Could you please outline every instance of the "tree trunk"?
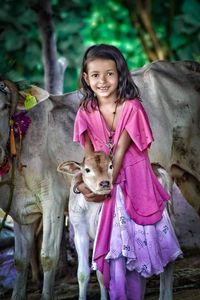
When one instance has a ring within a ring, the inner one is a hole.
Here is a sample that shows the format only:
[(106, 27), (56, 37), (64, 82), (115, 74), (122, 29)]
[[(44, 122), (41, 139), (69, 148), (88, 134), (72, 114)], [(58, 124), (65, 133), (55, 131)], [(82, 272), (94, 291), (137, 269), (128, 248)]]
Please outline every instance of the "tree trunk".
[(45, 75), (45, 88), (49, 93), (56, 94), (62, 94), (63, 92), (64, 73), (67, 66), (67, 62), (65, 57), (58, 59), (56, 40), (53, 21), (53, 15), (50, 0), (40, 0), (32, 6), (36, 12), (38, 16), (38, 23), (41, 34), (43, 59)]
[[(143, 3), (142, 2), (141, 0), (136, 0), (137, 5), (139, 9), (140, 16), (146, 30), (148, 32), (152, 42), (153, 47), (155, 51), (158, 60), (163, 60), (165, 56), (163, 50), (157, 37), (156, 33), (153, 28), (150, 16), (150, 12), (149, 12), (148, 8), (147, 8), (149, 4), (148, 1), (145, 4)], [(147, 6), (147, 7), (144, 5), (146, 4)]]
[[(151, 61), (157, 60), (161, 60), (165, 59), (165, 54), (158, 38), (152, 24), (151, 17), (151, 1), (147, 0), (134, 0), (136, 1), (128, 0), (121, 0), (121, 3), (127, 8), (129, 12), (130, 18), (136, 30), (138, 37), (140, 40), (144, 50), (150, 62)], [(145, 37), (148, 33), (151, 43), (151, 45), (149, 45), (149, 41), (146, 40)]]

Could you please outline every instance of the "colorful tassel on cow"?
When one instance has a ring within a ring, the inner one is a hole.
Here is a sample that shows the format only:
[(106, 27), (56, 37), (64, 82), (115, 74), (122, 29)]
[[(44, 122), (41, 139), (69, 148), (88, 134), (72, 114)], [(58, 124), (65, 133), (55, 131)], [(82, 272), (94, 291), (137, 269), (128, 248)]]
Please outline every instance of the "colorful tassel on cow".
[(14, 132), (13, 126), (13, 122), (14, 121), (10, 120), (10, 153), (12, 156), (16, 156), (16, 146)]
[(29, 116), (27, 116), (27, 111), (22, 111), (18, 113), (15, 113), (12, 117), (13, 122), (13, 126), (15, 138), (20, 138), (20, 133), (24, 137), (28, 129), (30, 124), (31, 124), (31, 120)]

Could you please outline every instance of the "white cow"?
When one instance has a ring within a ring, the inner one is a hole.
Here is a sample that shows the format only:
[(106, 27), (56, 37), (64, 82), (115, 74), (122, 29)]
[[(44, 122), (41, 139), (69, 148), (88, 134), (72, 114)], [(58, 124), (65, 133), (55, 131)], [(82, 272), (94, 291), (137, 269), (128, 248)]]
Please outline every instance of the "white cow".
[[(69, 193), (63, 176), (57, 172), (57, 166), (60, 162), (73, 158), (79, 162), (82, 155), (80, 147), (72, 142), (74, 118), (80, 101), (80, 95), (76, 92), (59, 96), (51, 96), (27, 112), (31, 120), (31, 124), (22, 142), (20, 160), (23, 166), (22, 171), (16, 167), (14, 174), (15, 185), (10, 213), (15, 221), (16, 240), (15, 245), (15, 251), (17, 270), (17, 278), (12, 299), (25, 299), (27, 271), (34, 233), (32, 224), (43, 214), (43, 229), (44, 233), (41, 254), (41, 259), (44, 271), (44, 281), (42, 295), (43, 299), (53, 299), (53, 292), (55, 269), (58, 257), (64, 207), (65, 201)], [(191, 203), (195, 201), (194, 207), (199, 211), (200, 205), (199, 197), (200, 167), (200, 159), (199, 155), (200, 141), (199, 113), (200, 109), (199, 93), (200, 79), (199, 73), (200, 65), (194, 62), (169, 62), (159, 61), (150, 64), (133, 73), (133, 77), (140, 90), (144, 106), (149, 116), (155, 139), (151, 149), (150, 156), (151, 161), (160, 163), (168, 171), (173, 170), (173, 175), (185, 197)], [(9, 121), (11, 114), (17, 111), (18, 92), (14, 85), (5, 80), (0, 85), (0, 175), (8, 162), (6, 156), (10, 159), (7, 145), (10, 133)], [(10, 187), (7, 180), (11, 179), (11, 171), (0, 178), (0, 207), (7, 211)]]
[[(41, 252), (41, 262), (44, 273), (42, 299), (54, 299), (54, 285), (55, 273), (59, 254), (60, 242), (63, 225), (64, 207), (70, 191), (66, 187), (66, 182), (62, 175), (57, 172), (57, 165), (66, 158), (67, 154), (75, 153), (77, 160), (81, 155), (81, 149), (72, 143), (73, 125), (73, 121), (78, 107), (79, 99), (77, 95), (72, 94), (68, 94), (67, 98), (61, 96), (53, 100), (49, 98), (40, 103), (30, 110), (27, 115), (31, 120), (31, 124), (27, 132), (22, 141), (21, 151), (19, 141), (17, 139), (17, 155), (13, 163), (9, 155), (9, 149), (7, 146), (9, 139), (9, 120), (15, 110), (19, 112), (17, 108), (18, 96), (18, 92), (14, 84), (5, 80), (1, 85), (0, 94), (0, 169), (3, 170), (5, 165), (9, 163), (11, 168), (10, 172), (1, 177), (0, 188), (0, 207), (6, 212), (8, 208), (9, 195), (14, 183), (14, 188), (11, 206), (9, 213), (12, 217), (14, 221), (15, 239), (15, 260), (17, 275), (15, 286), (13, 291), (12, 298), (19, 300), (26, 299), (26, 285), (28, 269), (34, 237), (34, 223), (43, 215), (43, 238)], [(12, 177), (12, 169), (15, 172)]]
[(195, 209), (200, 217), (200, 157), (199, 153), (200, 145), (200, 128), (199, 124), (200, 106), (200, 64), (192, 61), (170, 63), (166, 61), (158, 61), (144, 67), (132, 73), (135, 83), (139, 86), (144, 107), (149, 117), (155, 140), (150, 150), (150, 158), (151, 162), (159, 162), (167, 171), (171, 172), (183, 195), (187, 200)]

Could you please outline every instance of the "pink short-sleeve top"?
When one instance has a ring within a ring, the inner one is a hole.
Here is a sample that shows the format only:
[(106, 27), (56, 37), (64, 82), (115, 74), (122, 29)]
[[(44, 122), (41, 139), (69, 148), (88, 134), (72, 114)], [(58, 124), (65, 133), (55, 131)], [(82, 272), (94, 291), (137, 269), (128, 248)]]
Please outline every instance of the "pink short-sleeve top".
[[(161, 219), (162, 214), (164, 207), (164, 201), (168, 200), (169, 196), (157, 179), (152, 170), (147, 151), (153, 141), (153, 137), (152, 133), (147, 115), (141, 103), (138, 99), (126, 100), (118, 122), (114, 136), (114, 147), (116, 146), (122, 132), (126, 129), (133, 142), (127, 151), (124, 158), (121, 170), (116, 182), (120, 184), (126, 196), (126, 210), (136, 223), (145, 225), (146, 224), (152, 224)], [(88, 111), (84, 111), (81, 107), (78, 111), (75, 122), (74, 129), (74, 141), (80, 143), (84, 148), (84, 133), (86, 130), (93, 144), (95, 151), (103, 151), (108, 154), (110, 149), (106, 146), (107, 136), (104, 120), (101, 115), (98, 109), (94, 111), (89, 104)]]

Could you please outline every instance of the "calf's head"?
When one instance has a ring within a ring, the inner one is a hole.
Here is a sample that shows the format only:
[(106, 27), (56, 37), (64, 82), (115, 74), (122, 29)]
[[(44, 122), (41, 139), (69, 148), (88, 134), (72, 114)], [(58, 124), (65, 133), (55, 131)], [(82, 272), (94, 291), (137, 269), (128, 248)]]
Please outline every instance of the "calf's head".
[(79, 163), (74, 161), (67, 161), (62, 163), (58, 166), (57, 170), (62, 173), (76, 176), (81, 175), (83, 181), (87, 186), (90, 190), (96, 194), (109, 194), (112, 189), (112, 181), (113, 167), (112, 162), (109, 156), (108, 156), (103, 152), (95, 152), (83, 158), (83, 163)]

